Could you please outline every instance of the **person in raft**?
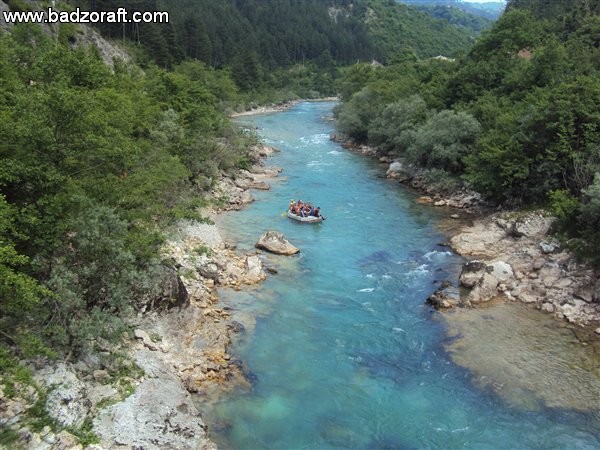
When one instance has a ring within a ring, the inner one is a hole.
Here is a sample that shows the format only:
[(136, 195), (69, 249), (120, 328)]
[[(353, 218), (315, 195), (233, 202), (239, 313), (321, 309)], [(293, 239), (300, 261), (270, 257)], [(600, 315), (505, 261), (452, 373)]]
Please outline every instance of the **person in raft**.
[(303, 217), (310, 217), (308, 216), (320, 217), (320, 207), (315, 207), (308, 203), (304, 203), (301, 199), (297, 202), (291, 201), (289, 207), (289, 211), (293, 214)]

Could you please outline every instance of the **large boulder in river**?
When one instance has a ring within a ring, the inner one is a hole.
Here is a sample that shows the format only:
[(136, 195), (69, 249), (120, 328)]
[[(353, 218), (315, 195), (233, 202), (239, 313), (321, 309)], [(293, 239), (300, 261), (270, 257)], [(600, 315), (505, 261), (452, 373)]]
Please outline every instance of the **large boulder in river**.
[(468, 288), (473, 288), (482, 278), (487, 266), (484, 262), (476, 260), (466, 262), (463, 266), (459, 279), (461, 286)]
[(262, 249), (276, 254), (285, 255), (292, 255), (297, 253), (301, 250), (294, 246), (284, 237), (282, 233), (275, 231), (266, 231), (260, 238), (256, 244), (256, 248)]

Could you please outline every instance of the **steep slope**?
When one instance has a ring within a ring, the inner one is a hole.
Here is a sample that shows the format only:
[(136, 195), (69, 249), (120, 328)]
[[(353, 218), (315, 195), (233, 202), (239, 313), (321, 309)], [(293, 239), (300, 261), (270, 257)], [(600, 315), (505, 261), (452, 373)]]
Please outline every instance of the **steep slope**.
[[(233, 67), (253, 64), (265, 69), (287, 67), (312, 61), (321, 66), (334, 62), (339, 65), (374, 59), (385, 61), (403, 49), (409, 49), (419, 56), (451, 55), (458, 51), (465, 50), (472, 44), (471, 31), (434, 18), (411, 7), (388, 0), (305, 0), (301, 1), (281, 0), (274, 2), (259, 0), (182, 0), (175, 2), (156, 0), (107, 0), (95, 5), (103, 10), (113, 10), (118, 7), (141, 10), (167, 10), (170, 14), (170, 23), (159, 27), (153, 24), (142, 24), (134, 28), (108, 24), (100, 26), (101, 31), (112, 36), (129, 36), (144, 45), (159, 64), (167, 66), (187, 57), (201, 60), (214, 67)], [(72, 0), (75, 5), (90, 7), (87, 0)]]
[(459, 7), (444, 5), (427, 5), (423, 6), (417, 6), (418, 10), (425, 12), (434, 18), (444, 20), (452, 25), (464, 28), (473, 35), (478, 35), (485, 29), (491, 27), (493, 20), (468, 12)]
[(474, 38), (463, 28), (456, 27), (443, 20), (436, 19), (412, 7), (396, 3), (392, 1), (376, 0), (365, 0), (366, 9), (363, 17), (373, 41), (376, 51), (374, 56), (380, 60), (386, 61), (403, 50), (411, 50), (419, 57), (431, 57), (439, 55), (451, 56), (458, 52), (468, 49), (474, 42)]
[(473, 3), (460, 0), (397, 0), (401, 3), (412, 5), (418, 7), (450, 7), (460, 9), (466, 13), (493, 21), (498, 19), (505, 9), (506, 3), (505, 1), (490, 2), (484, 3)]
[[(510, 207), (546, 205), (560, 218), (564, 234), (569, 237), (568, 245), (600, 264), (600, 149), (598, 136), (600, 132), (600, 37), (598, 30), (600, 6), (597, 2), (549, 0), (511, 0), (506, 11), (489, 32), (482, 35), (468, 53), (454, 64), (426, 62), (407, 64), (371, 71), (363, 69), (350, 72), (342, 85), (350, 88), (344, 95), (345, 104), (338, 111), (340, 128), (350, 137), (373, 144), (431, 172), (431, 179), (442, 180), (449, 174), (467, 183), (492, 201)], [(384, 87), (394, 85), (393, 91)]]

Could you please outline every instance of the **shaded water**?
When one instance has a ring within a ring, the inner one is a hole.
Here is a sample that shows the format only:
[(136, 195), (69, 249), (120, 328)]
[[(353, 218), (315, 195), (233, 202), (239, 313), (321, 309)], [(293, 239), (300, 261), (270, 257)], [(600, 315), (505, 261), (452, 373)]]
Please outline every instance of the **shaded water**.
[[(280, 271), (256, 289), (246, 292), (220, 291), (221, 302), (233, 308), (233, 319), (246, 324), (246, 332), (234, 344), (233, 352), (247, 364), (253, 388), (222, 399), (205, 412), (212, 438), (224, 449), (319, 449), (342, 448), (375, 449), (444, 448), (600, 448), (600, 421), (597, 415), (556, 408), (529, 409), (513, 406), (489, 388), (472, 383), (472, 373), (455, 365), (444, 348), (445, 323), (423, 303), (439, 282), (455, 272), (460, 260), (438, 244), (444, 240), (436, 230), (440, 212), (415, 204), (413, 195), (380, 176), (384, 168), (372, 161), (345, 151), (328, 139), (334, 125), (328, 119), (333, 103), (303, 103), (286, 112), (245, 118), (243, 122), (257, 127), (267, 142), (282, 150), (269, 162), (285, 168), (281, 178), (273, 183), (272, 191), (253, 193), (258, 200), (243, 211), (226, 215), (219, 220), (231, 239), (235, 237), (241, 248), (251, 249), (262, 232), (271, 229), (282, 231), (302, 252), (293, 258), (269, 256), (269, 263)], [(297, 224), (282, 216), (291, 198), (314, 201), (328, 219), (320, 225)]]

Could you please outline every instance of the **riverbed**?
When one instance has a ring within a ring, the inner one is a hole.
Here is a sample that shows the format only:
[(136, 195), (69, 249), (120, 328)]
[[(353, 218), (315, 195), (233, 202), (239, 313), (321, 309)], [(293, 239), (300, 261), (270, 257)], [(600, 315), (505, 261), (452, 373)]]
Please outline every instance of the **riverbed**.
[[(375, 161), (347, 152), (328, 138), (334, 127), (330, 116), (334, 102), (305, 102), (283, 112), (238, 118), (243, 127), (253, 128), (270, 145), (282, 150), (268, 161), (284, 170), (270, 191), (253, 193), (257, 201), (242, 211), (224, 214), (217, 220), (228, 238), (250, 252), (262, 231), (279, 230), (302, 252), (294, 257), (265, 256), (267, 265), (279, 271), (258, 287), (248, 291), (219, 290), (220, 303), (231, 308), (232, 319), (245, 326), (231, 350), (245, 364), (251, 386), (217, 400), (204, 412), (213, 440), (222, 448), (240, 449), (343, 448), (600, 448), (600, 419), (597, 408), (579, 408), (560, 401), (560, 388), (549, 402), (524, 388), (521, 392), (503, 388), (511, 379), (501, 378), (500, 384), (482, 381), (482, 375), (472, 370), (473, 363), (457, 365), (469, 352), (457, 344), (463, 337), (480, 347), (495, 336), (469, 335), (460, 327), (453, 328), (423, 302), (444, 279), (454, 279), (463, 261), (442, 245), (445, 240), (438, 227), (448, 213), (415, 203), (415, 195), (382, 176), (384, 168)], [(309, 201), (320, 207), (327, 221), (316, 225), (294, 223), (282, 215), (291, 199)], [(555, 376), (544, 378), (555, 384), (562, 380), (559, 364)], [(526, 322), (515, 332), (522, 333), (532, 323)], [(493, 319), (495, 325), (507, 319), (502, 315)], [(548, 334), (547, 339), (560, 339), (561, 334)], [(543, 340), (536, 328), (535, 339)]]

